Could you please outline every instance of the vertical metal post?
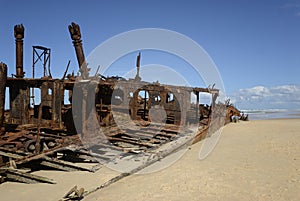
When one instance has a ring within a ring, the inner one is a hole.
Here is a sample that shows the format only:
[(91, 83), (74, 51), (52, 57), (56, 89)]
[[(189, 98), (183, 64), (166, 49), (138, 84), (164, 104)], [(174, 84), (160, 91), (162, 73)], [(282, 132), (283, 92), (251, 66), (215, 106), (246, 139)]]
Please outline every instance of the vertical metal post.
[(143, 118), (145, 121), (146, 114), (147, 100), (146, 96), (147, 92), (148, 91), (144, 90), (145, 94), (144, 92), (144, 105)]
[(47, 93), (45, 93), (45, 89), (47, 89), (49, 88), (49, 84), (48, 82), (44, 82), (41, 87), (41, 101), (39, 107), (38, 113), (37, 128), (36, 147), (35, 152), (37, 155), (40, 151), (40, 145), (41, 147), (40, 140), (40, 135), (41, 131), (40, 129), (43, 122), (42, 121), (43, 113), (43, 109), (45, 102), (44, 102), (46, 99)]
[[(32, 77), (34, 80), (35, 76), (35, 56), (34, 58), (35, 53), (35, 49), (33, 47), (32, 58)], [(35, 104), (35, 98), (34, 89), (32, 86), (31, 92), (32, 104), (33, 108)]]
[(46, 61), (47, 63), (46, 58), (46, 53), (45, 51), (43, 55), (44, 57), (43, 62), (44, 76), (45, 78), (46, 76), (46, 71), (47, 73), (46, 66)]
[(4, 121), (5, 103), (5, 93), (6, 89), (7, 71), (7, 65), (1, 62), (0, 65), (0, 134), (2, 134), (3, 129), (2, 129)]
[(50, 60), (51, 56), (50, 58), (51, 54), (51, 49), (48, 49), (48, 56), (45, 62), (47, 63), (48, 61), (48, 69), (49, 77), (53, 78), (52, 77), (52, 76), (50, 68)]
[(199, 118), (200, 107), (199, 104), (199, 91), (196, 91), (196, 119), (198, 123), (200, 119)]
[(131, 109), (132, 107), (132, 112), (131, 116), (132, 120), (136, 120), (137, 118), (137, 111), (138, 95), (139, 91), (137, 89), (133, 94), (132, 102)]

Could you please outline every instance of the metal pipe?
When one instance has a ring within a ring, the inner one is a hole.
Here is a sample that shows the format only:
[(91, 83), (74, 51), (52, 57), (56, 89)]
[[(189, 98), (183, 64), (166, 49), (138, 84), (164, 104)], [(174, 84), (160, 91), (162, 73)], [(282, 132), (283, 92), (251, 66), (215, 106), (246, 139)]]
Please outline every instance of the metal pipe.
[(25, 73), (23, 70), (23, 45), (24, 31), (24, 27), (21, 23), (20, 25), (15, 25), (14, 28), (14, 34), (16, 45), (16, 75), (14, 75), (18, 78), (23, 78)]

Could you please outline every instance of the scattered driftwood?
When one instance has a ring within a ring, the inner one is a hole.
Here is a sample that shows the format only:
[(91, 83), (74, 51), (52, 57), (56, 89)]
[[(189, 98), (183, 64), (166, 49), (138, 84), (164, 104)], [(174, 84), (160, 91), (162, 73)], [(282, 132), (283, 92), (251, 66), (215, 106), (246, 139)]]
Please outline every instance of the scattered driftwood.
[(81, 200), (83, 198), (84, 188), (77, 189), (77, 186), (75, 186), (71, 189), (65, 194), (63, 198), (58, 201), (74, 200)]

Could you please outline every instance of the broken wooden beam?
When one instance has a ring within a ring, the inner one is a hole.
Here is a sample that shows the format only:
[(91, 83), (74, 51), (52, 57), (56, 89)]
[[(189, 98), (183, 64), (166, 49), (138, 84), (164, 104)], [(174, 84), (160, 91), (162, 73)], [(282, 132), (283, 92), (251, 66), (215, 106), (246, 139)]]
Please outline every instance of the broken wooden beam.
[(35, 175), (28, 173), (19, 171), (19, 170), (7, 168), (2, 168), (1, 175), (2, 175), (9, 180), (25, 183), (31, 184), (34, 183), (44, 183), (55, 184), (56, 182), (54, 180), (44, 177), (36, 175)]
[(56, 160), (46, 156), (42, 158), (40, 164), (41, 165), (48, 167), (49, 167), (60, 170), (67, 171), (87, 171), (91, 172), (94, 170), (87, 168), (81, 167), (73, 164), (62, 161), (56, 159)]
[(20, 159), (16, 160), (16, 164), (18, 165), (19, 164), (23, 164), (28, 163), (32, 161), (37, 160), (41, 158), (46, 157), (48, 155), (54, 154), (58, 152), (66, 149), (67, 148), (61, 146), (59, 147), (58, 147), (52, 150), (49, 150), (37, 155), (30, 155)]

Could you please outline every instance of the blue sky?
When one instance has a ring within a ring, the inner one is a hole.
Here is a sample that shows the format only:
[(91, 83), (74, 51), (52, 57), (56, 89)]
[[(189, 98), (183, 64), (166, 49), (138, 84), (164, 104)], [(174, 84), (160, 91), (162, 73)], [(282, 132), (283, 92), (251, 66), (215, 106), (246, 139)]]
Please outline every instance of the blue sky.
[[(78, 70), (74, 51), (67, 27), (73, 21), (81, 25), (83, 43), (86, 56), (95, 48), (104, 41), (117, 34), (135, 29), (146, 28), (160, 28), (172, 30), (188, 36), (204, 48), (216, 65), (223, 80), (227, 95), (231, 96), (234, 102), (245, 109), (270, 108), (283, 108), (289, 102), (292, 108), (300, 108), (300, 23), (300, 0), (224, 0), (174, 1), (169, 0), (161, 1), (156, 0), (148, 1), (136, 0), (118, 1), (78, 1), (54, 1), (26, 1), (2, 0), (0, 16), (0, 60), (8, 65), (10, 69), (10, 74), (15, 72), (15, 52), (13, 30), (15, 24), (23, 23), (25, 27), (24, 54), (26, 75), (31, 77), (32, 55), (32, 45), (41, 45), (51, 48), (51, 67), (53, 76), (61, 77), (69, 59), (71, 60), (71, 70)], [(135, 66), (136, 52), (124, 59), (124, 66), (128, 65)], [(148, 57), (147, 52), (142, 54), (142, 64), (148, 64), (155, 63), (153, 57)], [(275, 96), (281, 100), (275, 100), (273, 105), (269, 104)], [(167, 63), (161, 63), (165, 65), (172, 65)], [(268, 99), (264, 97), (269, 94)]]

